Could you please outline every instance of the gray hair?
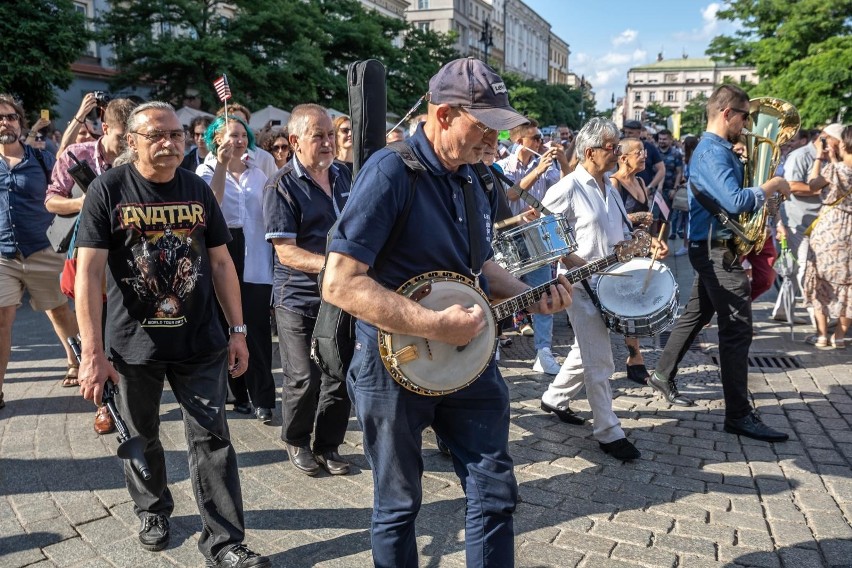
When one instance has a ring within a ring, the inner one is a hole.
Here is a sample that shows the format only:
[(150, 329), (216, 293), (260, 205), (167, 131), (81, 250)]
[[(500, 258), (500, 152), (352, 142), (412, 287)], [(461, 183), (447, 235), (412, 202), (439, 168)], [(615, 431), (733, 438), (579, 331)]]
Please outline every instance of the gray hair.
[(294, 135), (298, 138), (308, 137), (311, 120), (315, 115), (323, 115), (328, 116), (327, 110), (323, 106), (311, 103), (307, 103), (298, 105), (294, 108), (288, 121), (287, 128), (290, 135)]
[[(136, 132), (140, 126), (142, 121), (140, 114), (149, 110), (161, 110), (175, 112), (174, 108), (171, 104), (161, 101), (151, 101), (135, 107), (131, 112), (127, 120), (126, 131), (126, 136), (129, 136), (131, 132)], [(125, 150), (119, 157), (125, 163), (133, 162), (134, 163), (138, 161), (138, 151), (128, 146)]]
[(594, 117), (587, 122), (577, 134), (575, 138), (576, 145), (575, 150), (576, 155), (580, 161), (585, 160), (585, 150), (603, 146), (606, 139), (611, 138), (618, 140), (620, 132), (617, 126), (613, 121), (599, 117)]

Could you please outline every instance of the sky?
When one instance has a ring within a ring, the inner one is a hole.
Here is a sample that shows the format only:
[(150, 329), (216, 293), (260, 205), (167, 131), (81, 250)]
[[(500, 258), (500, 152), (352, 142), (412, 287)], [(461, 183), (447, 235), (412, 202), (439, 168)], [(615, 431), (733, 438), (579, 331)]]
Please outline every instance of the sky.
[(665, 59), (680, 58), (684, 52), (690, 57), (703, 58), (710, 41), (717, 35), (731, 35), (736, 29), (732, 22), (717, 20), (716, 15), (722, 4), (708, 0), (679, 0), (675, 1), (639, 0), (610, 0), (605, 2), (577, 0), (525, 0), (526, 4), (551, 24), (552, 31), (570, 46), (569, 71), (590, 81), (594, 91), (598, 110), (610, 109), (612, 93), (617, 99), (625, 94), (627, 72), (630, 68), (655, 62), (660, 51)]

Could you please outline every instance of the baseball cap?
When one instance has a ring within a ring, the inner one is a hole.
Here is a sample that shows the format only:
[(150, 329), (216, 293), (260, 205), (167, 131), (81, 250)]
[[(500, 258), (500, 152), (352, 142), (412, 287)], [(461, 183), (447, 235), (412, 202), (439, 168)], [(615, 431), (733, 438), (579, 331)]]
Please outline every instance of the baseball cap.
[(623, 128), (632, 129), (642, 130), (644, 128), (643, 127), (640, 121), (636, 120), (628, 120), (623, 124)]
[(462, 107), (477, 120), (493, 130), (509, 130), (529, 121), (509, 104), (508, 91), (501, 77), (490, 67), (480, 60), (470, 57), (453, 60), (446, 64), (430, 79), (428, 101), (434, 104), (448, 104), (455, 107)]
[(823, 128), (823, 132), (832, 137), (838, 140), (842, 140), (842, 134), (844, 126), (838, 123), (833, 123)]

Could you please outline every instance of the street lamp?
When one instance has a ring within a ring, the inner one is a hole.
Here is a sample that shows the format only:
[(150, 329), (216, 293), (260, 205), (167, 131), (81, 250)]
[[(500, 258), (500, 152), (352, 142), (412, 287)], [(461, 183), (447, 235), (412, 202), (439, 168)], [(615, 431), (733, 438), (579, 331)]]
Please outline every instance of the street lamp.
[(585, 122), (585, 95), (585, 80), (584, 75), (581, 75), (580, 88), (581, 99), (580, 104), (580, 127), (581, 129)]
[(486, 19), (484, 23), (484, 28), (481, 34), (480, 40), (484, 46), (484, 60), (487, 65), (488, 62), (488, 55), (489, 47), (494, 47), (493, 39), (493, 35), (489, 19)]
[(611, 119), (614, 120), (615, 118), (614, 114), (615, 106), (615, 98), (614, 91), (611, 96)]

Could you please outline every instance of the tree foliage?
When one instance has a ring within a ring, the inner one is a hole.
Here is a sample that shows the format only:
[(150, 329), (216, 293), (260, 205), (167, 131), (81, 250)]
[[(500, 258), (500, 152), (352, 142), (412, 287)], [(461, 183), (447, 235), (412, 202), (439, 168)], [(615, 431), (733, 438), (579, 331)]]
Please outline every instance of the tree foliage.
[(819, 126), (834, 119), (842, 107), (852, 107), (852, 68), (850, 64), (850, 39), (852, 35), (852, 0), (834, 0), (827, 2), (820, 0), (728, 0), (716, 16), (722, 19), (739, 22), (742, 28), (732, 36), (718, 36), (710, 44), (707, 54), (719, 60), (756, 66), (761, 83), (750, 94), (769, 95), (788, 100), (798, 107), (805, 127)]
[(153, 97), (177, 103), (190, 91), (195, 90), (202, 99), (204, 108), (213, 109), (220, 105), (211, 84), (221, 73), (227, 73), (235, 100), (254, 108), (271, 104), (286, 108), (305, 102), (314, 102), (341, 110), (348, 108), (347, 66), (354, 61), (373, 58), (382, 62), (388, 70), (388, 109), (403, 113), (427, 88), (428, 80), (443, 63), (458, 56), (452, 47), (454, 37), (417, 29), (403, 21), (366, 10), (357, 0), (162, 0), (109, 0), (111, 8), (99, 21), (101, 41), (115, 45), (115, 65), (119, 72), (114, 85), (118, 88), (143, 83), (153, 85)]
[(56, 101), (53, 87), (66, 90), (74, 78), (69, 66), (84, 53), (91, 34), (87, 31), (84, 16), (75, 10), (71, 0), (29, 0), (25, 2), (0, 2), (0, 47), (4, 55), (0, 64), (0, 92), (9, 93), (21, 101), (31, 117), (36, 116), (40, 108), (50, 108)]
[(689, 134), (698, 136), (704, 132), (707, 124), (706, 109), (707, 97), (702, 93), (700, 93), (688, 103), (681, 115), (681, 126), (680, 130), (682, 135)]
[(502, 72), (502, 76), (509, 92), (510, 102), (514, 108), (523, 114), (538, 121), (542, 125), (554, 125), (565, 124), (574, 129), (581, 127), (581, 112), (585, 114), (586, 119), (595, 116), (595, 104), (590, 91), (561, 85), (547, 84), (543, 81), (525, 79), (513, 72)]
[(645, 110), (646, 117), (649, 122), (659, 125), (666, 125), (666, 119), (674, 113), (673, 109), (665, 106), (656, 101), (648, 104)]

